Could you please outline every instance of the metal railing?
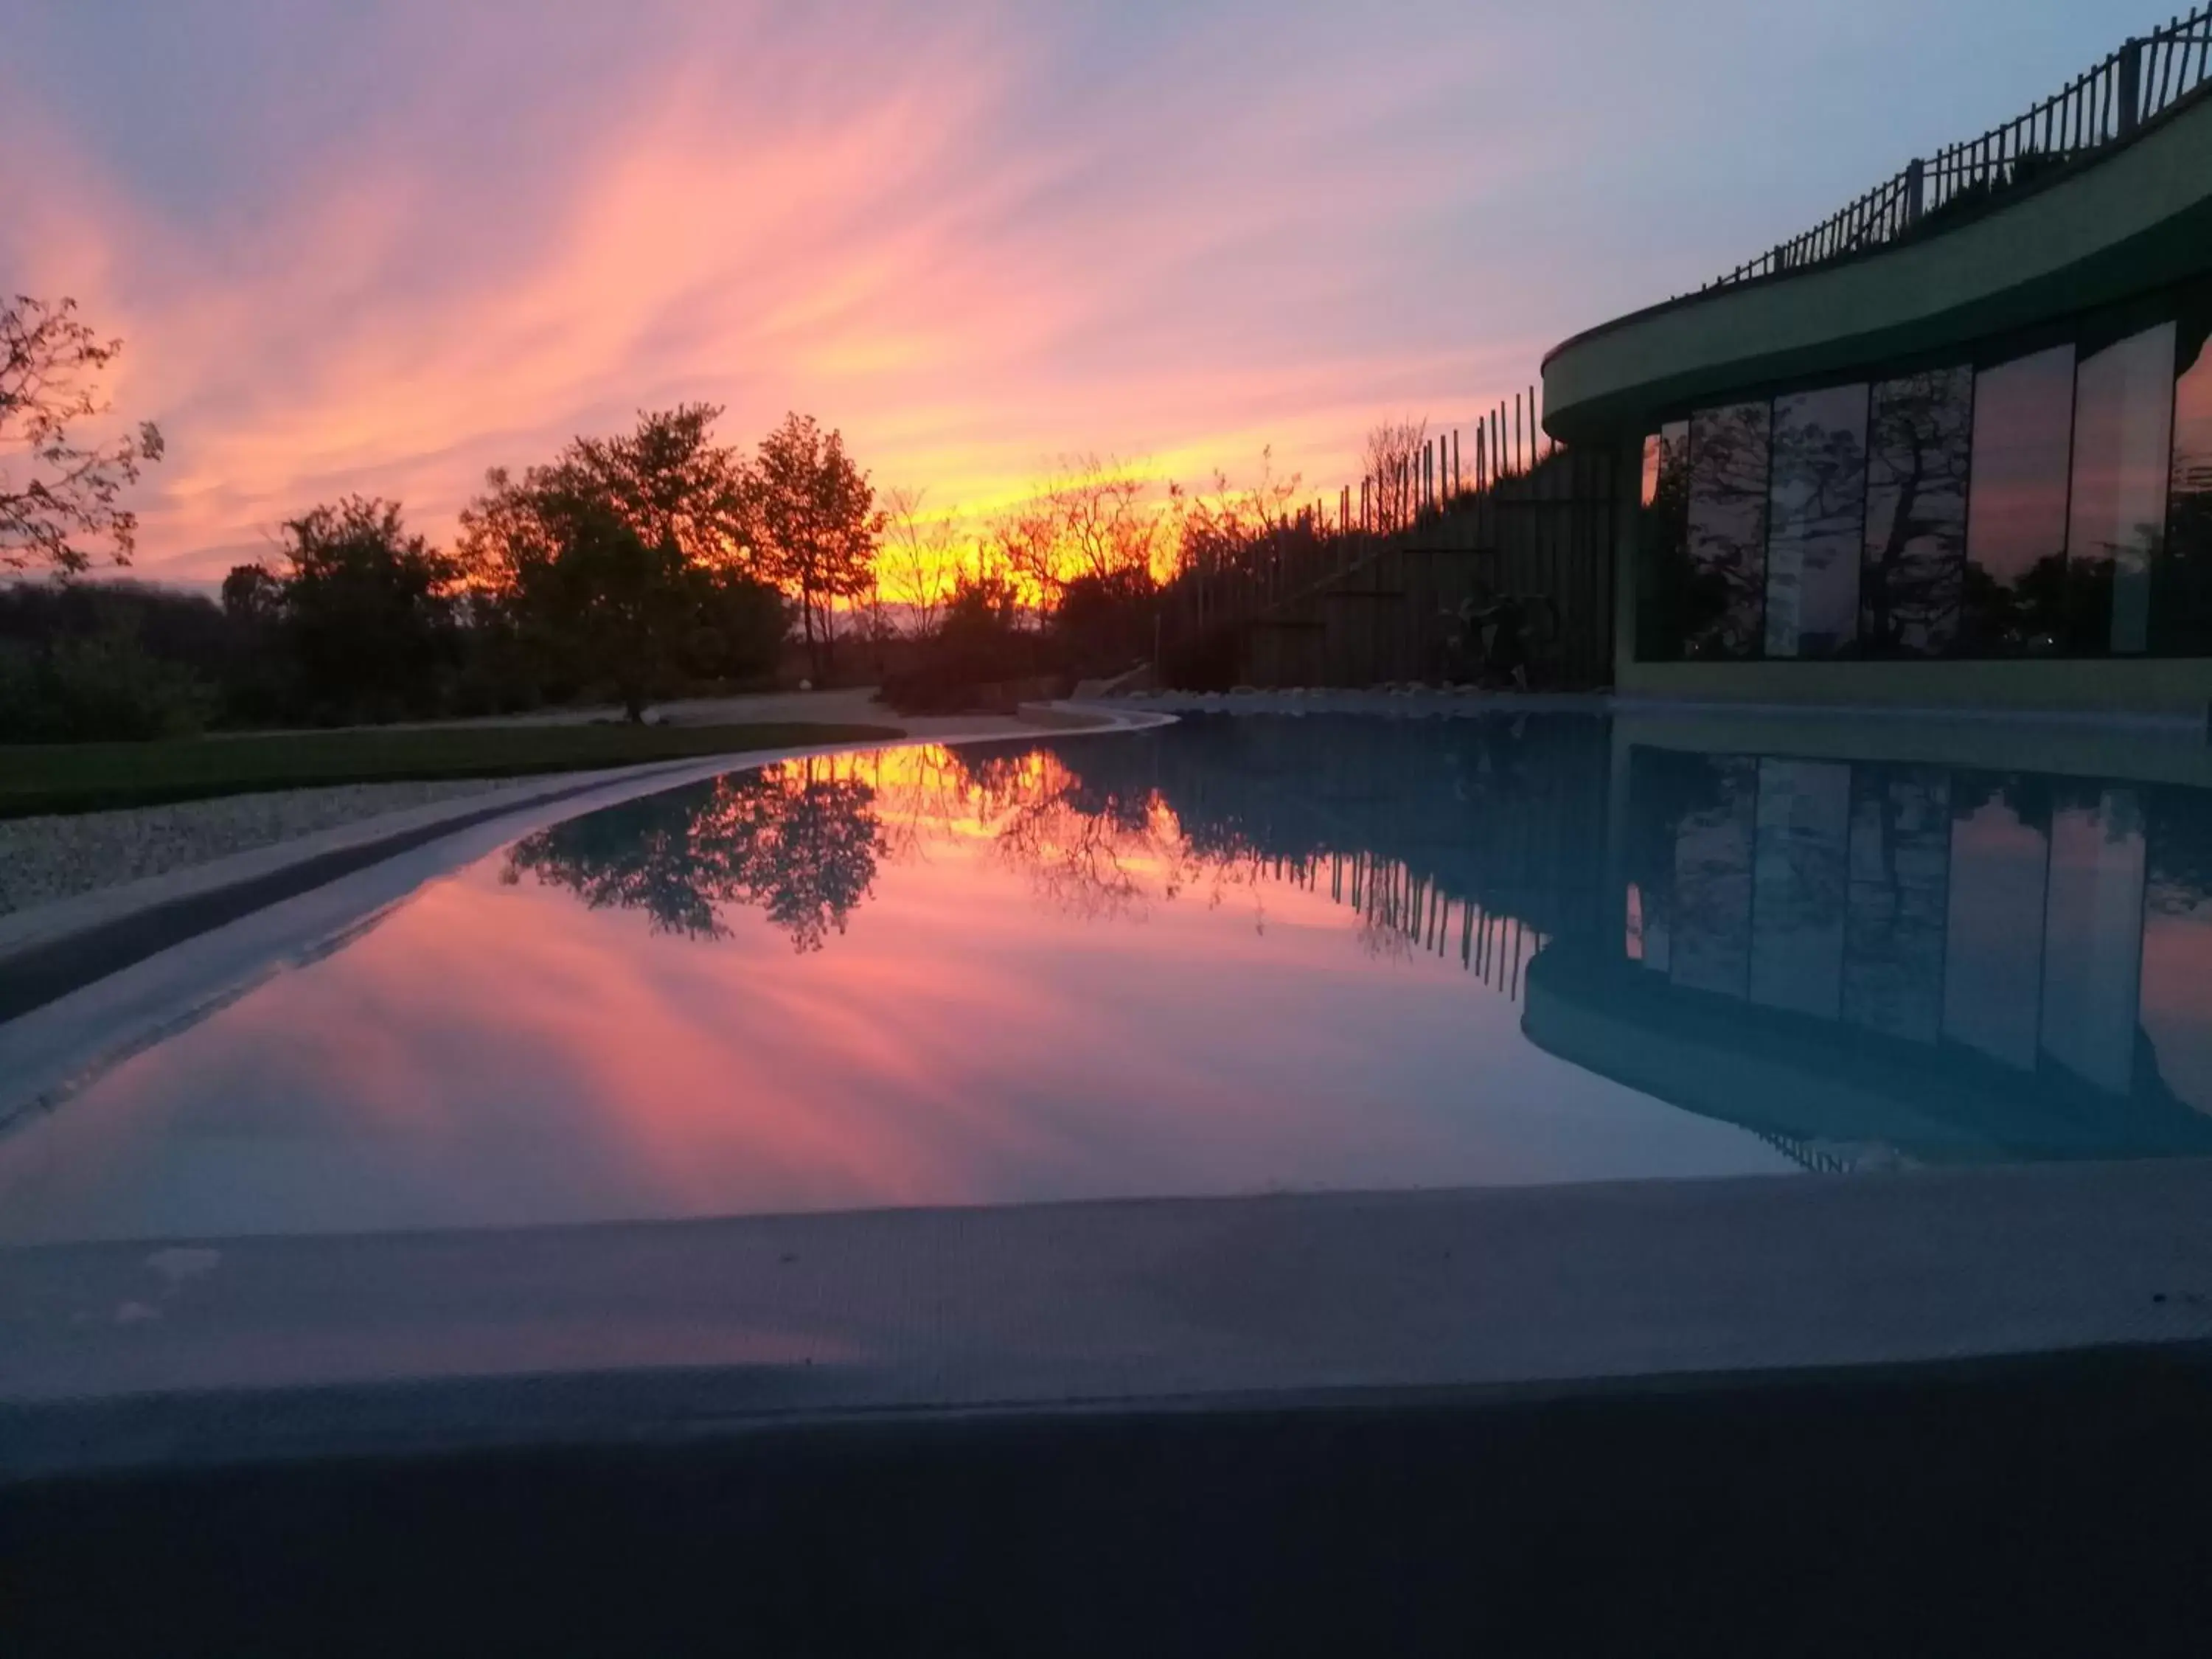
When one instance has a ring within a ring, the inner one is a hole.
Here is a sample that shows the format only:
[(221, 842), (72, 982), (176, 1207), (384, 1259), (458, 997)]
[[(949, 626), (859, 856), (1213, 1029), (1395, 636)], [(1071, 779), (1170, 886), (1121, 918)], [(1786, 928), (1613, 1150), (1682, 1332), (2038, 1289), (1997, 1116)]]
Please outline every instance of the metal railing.
[(2128, 139), (2212, 83), (2212, 3), (2207, 3), (2144, 37), (2132, 39), (2068, 86), (2015, 120), (1925, 158), (1918, 158), (1820, 225), (1706, 284), (1706, 290), (1806, 270), (1891, 243), (1965, 216), (2015, 186), (2031, 183)]

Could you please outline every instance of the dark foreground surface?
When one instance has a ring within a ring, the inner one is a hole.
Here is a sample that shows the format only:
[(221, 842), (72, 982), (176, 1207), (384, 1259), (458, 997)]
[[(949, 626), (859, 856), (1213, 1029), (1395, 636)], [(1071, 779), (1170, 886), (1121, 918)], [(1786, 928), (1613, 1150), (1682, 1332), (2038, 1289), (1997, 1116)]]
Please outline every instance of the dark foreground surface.
[(9, 1654), (1195, 1653), (1568, 1651), (1711, 1654), (2203, 1653), (2212, 1603), (2205, 1493), (2212, 1489), (2212, 1356), (2169, 1346), (1954, 1364), (1474, 1395), (1365, 1395), (1183, 1410), (849, 1418), (462, 1455), (266, 1463), (15, 1484), (0, 1492), (0, 1627)]

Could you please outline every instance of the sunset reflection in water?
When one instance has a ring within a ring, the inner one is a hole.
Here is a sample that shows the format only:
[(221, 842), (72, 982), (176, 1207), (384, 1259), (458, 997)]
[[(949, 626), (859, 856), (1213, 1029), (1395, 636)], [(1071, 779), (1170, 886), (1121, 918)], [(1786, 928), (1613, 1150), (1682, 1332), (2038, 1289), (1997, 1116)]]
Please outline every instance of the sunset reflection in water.
[[(1934, 958), (1894, 929), (1874, 957), (1858, 842), (1838, 841), (1832, 924), (1820, 805), (1833, 793), (1839, 836), (1882, 781), (1713, 757), (1715, 787), (1612, 766), (1605, 722), (1192, 722), (1155, 733), (818, 757), (665, 792), (556, 825), (429, 884), (340, 951), (277, 975), (0, 1140), (0, 1237), (15, 1240), (507, 1225), (863, 1207), (1527, 1182), (1792, 1170), (1878, 1141), (1882, 1162), (2075, 1154), (1979, 1124), (1966, 1134), (1913, 1084), (1867, 1082), (1835, 1122), (1776, 1126), (1747, 1098), (1712, 1100), (1638, 1070), (1579, 1010), (1585, 987), (1633, 970), (1623, 995), (1706, 1025), (1698, 1086), (1754, 1052), (1773, 1021), (1818, 1022), (1881, 997), (1850, 1042), (1950, 1048), (1978, 1030), (1963, 990), (1945, 1024), (1914, 1012), (1942, 984), (1942, 907), (1957, 963), (1989, 930), (1966, 850), (1935, 897)], [(2077, 1060), (2169, 1102), (2210, 1052), (2200, 974), (2212, 954), (2194, 899), (2124, 848), (2069, 883), (2094, 950), (2051, 936), (2051, 960), (2075, 962), (2076, 1000), (2141, 1023), (2164, 1063)], [(2083, 1156), (2192, 1150), (2164, 1103), (2081, 1142)], [(1955, 836), (1944, 798), (1930, 833), (1972, 850), (1987, 840), (1963, 791)], [(2120, 936), (2108, 919), (2149, 880), (2152, 926)], [(2064, 808), (2043, 836), (2120, 823)], [(2140, 947), (2118, 1002), (2106, 959)], [(1737, 888), (1761, 906), (1742, 932), (1727, 918)], [(1748, 951), (1751, 995), (1723, 983)], [(2066, 1058), (2061, 1027), (2045, 1018), (2045, 1048)], [(1626, 781), (1626, 811), (1607, 806), (1608, 777)]]

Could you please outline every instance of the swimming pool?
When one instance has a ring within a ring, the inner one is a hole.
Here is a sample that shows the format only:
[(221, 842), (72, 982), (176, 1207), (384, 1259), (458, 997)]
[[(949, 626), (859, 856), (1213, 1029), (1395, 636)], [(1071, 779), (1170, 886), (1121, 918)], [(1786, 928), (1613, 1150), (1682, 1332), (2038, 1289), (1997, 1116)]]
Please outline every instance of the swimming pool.
[(2116, 776), (2085, 764), (2023, 770), (1993, 744), (1971, 765), (1916, 752), (1872, 758), (1774, 727), (1713, 728), (1565, 714), (1450, 719), (1201, 714), (1154, 730), (818, 757), (690, 784), (553, 823), (422, 884), (331, 942), (82, 1079), (0, 1136), (0, 1241), (22, 1243), (447, 1229), (1098, 1199), (1496, 1186), (2205, 1154), (2212, 1139), (2212, 800), (2183, 765)]

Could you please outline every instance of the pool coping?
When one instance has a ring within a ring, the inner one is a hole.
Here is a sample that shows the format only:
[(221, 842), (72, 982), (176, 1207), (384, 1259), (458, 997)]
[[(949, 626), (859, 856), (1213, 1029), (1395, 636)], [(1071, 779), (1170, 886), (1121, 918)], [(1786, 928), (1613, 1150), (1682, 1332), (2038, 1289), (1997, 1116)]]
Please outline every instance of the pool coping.
[(2203, 1352), (2212, 1334), (2212, 1159), (1824, 1177), (1761, 1176), (1468, 1190), (1107, 1201), (486, 1231), (59, 1245), (0, 1251), (0, 1484), (154, 1468), (730, 1437), (795, 1425), (890, 1419), (1322, 1408), (1419, 1398), (1486, 1401), (2085, 1352)]

